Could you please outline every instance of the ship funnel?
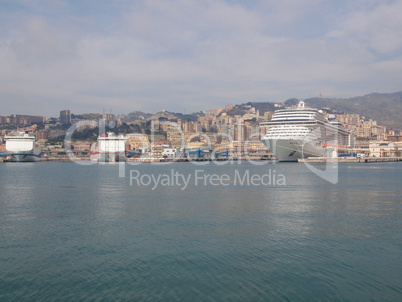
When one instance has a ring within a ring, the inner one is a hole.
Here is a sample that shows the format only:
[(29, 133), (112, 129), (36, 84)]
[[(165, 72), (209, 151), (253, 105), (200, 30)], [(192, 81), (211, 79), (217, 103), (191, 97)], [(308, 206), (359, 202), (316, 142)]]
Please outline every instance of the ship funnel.
[(298, 109), (304, 109), (305, 107), (305, 103), (303, 99), (300, 99), (299, 103), (298, 104)]

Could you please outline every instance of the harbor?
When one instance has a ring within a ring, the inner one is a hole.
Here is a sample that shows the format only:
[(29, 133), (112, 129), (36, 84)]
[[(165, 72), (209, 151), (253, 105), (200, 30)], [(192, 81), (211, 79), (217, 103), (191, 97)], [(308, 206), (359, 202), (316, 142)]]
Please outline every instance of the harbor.
[(134, 1), (0, 0), (0, 99), (0, 302), (41, 301), (234, 301), (314, 302), (319, 301), (402, 301), (402, 90), (400, 81), (402, 77), (402, 0), (376, 1), (207, 1), (173, 0)]
[[(398, 162), (402, 162), (402, 157), (367, 157), (363, 158), (353, 157), (348, 158), (348, 157), (329, 158), (321, 157), (310, 157), (308, 158), (299, 158), (297, 162), (300, 163), (365, 163)], [(207, 162), (240, 161), (269, 161), (279, 163), (281, 163), (274, 158), (270, 159), (266, 158), (198, 158), (191, 159), (187, 158), (170, 159), (160, 158), (148, 158), (150, 157), (143, 158), (140, 157), (136, 158), (130, 158), (125, 161), (128, 162), (138, 162), (142, 163), (169, 162), (185, 163), (192, 162)], [(90, 156), (84, 155), (81, 157), (77, 157), (72, 159), (66, 155), (57, 155), (55, 156), (47, 157), (43, 157), (38, 161), (47, 162), (58, 161), (62, 162), (75, 161), (90, 161)], [(13, 162), (5, 156), (0, 158), (0, 163)]]

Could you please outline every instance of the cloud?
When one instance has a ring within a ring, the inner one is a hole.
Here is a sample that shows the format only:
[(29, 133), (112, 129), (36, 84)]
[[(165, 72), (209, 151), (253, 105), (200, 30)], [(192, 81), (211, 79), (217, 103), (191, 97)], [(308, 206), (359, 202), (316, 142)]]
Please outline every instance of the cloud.
[(401, 1), (378, 2), (374, 1), (323, 1), (314, 0), (258, 1), (251, 3), (217, 1), (152, 0), (140, 2), (123, 1), (115, 2), (51, 2), (47, 7), (40, 2), (11, 2), (0, 5), (0, 65), (0, 98), (4, 104), (3, 109), (9, 113), (25, 106), (29, 112), (55, 114), (63, 107), (77, 112), (100, 111), (104, 108), (111, 108), (119, 113), (137, 110), (156, 111), (162, 108), (175, 111), (204, 109), (252, 100), (261, 101), (279, 101), (291, 97), (306, 97), (318, 94), (320, 87), (325, 95), (350, 96), (371, 92), (374, 82), (379, 89), (400, 90), (402, 37), (397, 33), (402, 24), (396, 13), (401, 10)]
[(402, 20), (400, 17), (400, 13), (402, 10), (402, 1), (390, 1), (386, 2), (380, 2), (378, 6), (372, 7), (370, 6), (366, 9), (355, 11), (343, 18), (338, 30), (332, 32), (333, 36), (340, 38), (353, 40), (357, 43), (364, 47), (366, 47), (380, 54), (386, 54), (395, 51), (401, 51), (402, 45), (402, 37), (400, 34), (400, 28), (402, 28)]

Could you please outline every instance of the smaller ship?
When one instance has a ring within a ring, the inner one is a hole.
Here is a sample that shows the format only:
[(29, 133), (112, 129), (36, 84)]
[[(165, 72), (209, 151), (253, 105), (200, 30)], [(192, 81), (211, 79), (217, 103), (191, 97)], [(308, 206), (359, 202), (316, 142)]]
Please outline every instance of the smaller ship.
[(21, 132), (17, 135), (4, 136), (4, 140), (6, 141), (6, 149), (9, 161), (16, 162), (31, 162), (40, 161), (41, 147), (36, 141), (35, 136), (24, 132)]
[(97, 146), (94, 144), (90, 153), (90, 157), (91, 161), (106, 162), (115, 162), (126, 161), (125, 150), (125, 143), (127, 139), (124, 135), (115, 135), (112, 131), (107, 134), (103, 134), (97, 138)]

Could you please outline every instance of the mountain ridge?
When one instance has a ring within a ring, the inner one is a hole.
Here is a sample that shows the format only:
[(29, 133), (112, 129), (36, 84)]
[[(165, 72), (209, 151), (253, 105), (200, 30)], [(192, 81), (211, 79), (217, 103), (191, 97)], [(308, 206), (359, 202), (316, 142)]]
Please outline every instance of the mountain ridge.
[(381, 125), (387, 126), (387, 128), (394, 129), (402, 129), (402, 119), (400, 114), (402, 111), (402, 91), (391, 93), (372, 93), (362, 96), (355, 97), (347, 99), (331, 98), (312, 98), (304, 100), (309, 106), (319, 108), (328, 107), (341, 113), (357, 114), (368, 119), (370, 118), (377, 121)]
[[(328, 107), (334, 112), (338, 114), (358, 114), (366, 119), (372, 119), (377, 121), (379, 125), (383, 125), (390, 129), (402, 130), (402, 119), (400, 114), (402, 111), (402, 91), (390, 93), (371, 93), (366, 95), (349, 98), (322, 98), (317, 97), (305, 99), (306, 104), (311, 107), (321, 109)], [(153, 114), (137, 111), (135, 111), (122, 116), (123, 121), (128, 122), (140, 119), (147, 120), (152, 119), (152, 117), (163, 116), (162, 112), (171, 117), (189, 120), (196, 120), (198, 116), (202, 116), (204, 114), (200, 111), (189, 114), (186, 114), (163, 111)], [(245, 113), (250, 106), (255, 108), (262, 115), (266, 112), (278, 109), (273, 102), (249, 102), (236, 105), (226, 113), (229, 115), (233, 115)], [(299, 100), (293, 98), (282, 102), (287, 105), (295, 104)]]

